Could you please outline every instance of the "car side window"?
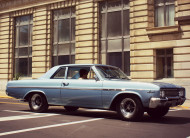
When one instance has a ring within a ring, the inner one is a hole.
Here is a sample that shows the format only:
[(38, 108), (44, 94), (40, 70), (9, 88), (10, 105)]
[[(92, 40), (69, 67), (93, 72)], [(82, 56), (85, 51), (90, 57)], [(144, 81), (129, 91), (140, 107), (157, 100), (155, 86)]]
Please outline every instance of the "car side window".
[(60, 68), (55, 74), (52, 78), (53, 79), (65, 79), (65, 72), (66, 68)]
[(94, 71), (89, 67), (69, 67), (68, 72), (67, 79), (78, 79), (80, 80), (85, 79), (83, 80), (87, 79), (86, 80), (90, 79), (94, 79), (94, 75), (95, 75)]

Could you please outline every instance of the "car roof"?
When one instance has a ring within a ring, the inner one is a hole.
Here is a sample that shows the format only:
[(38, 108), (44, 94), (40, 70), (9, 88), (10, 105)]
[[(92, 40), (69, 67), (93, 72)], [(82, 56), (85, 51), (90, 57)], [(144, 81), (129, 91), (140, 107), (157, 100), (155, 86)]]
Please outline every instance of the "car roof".
[(114, 66), (109, 65), (95, 64), (63, 64), (65, 65), (61, 65), (55, 66), (53, 67), (42, 76), (38, 79), (47, 79), (51, 77), (55, 72), (57, 70), (62, 67), (80, 67), (84, 66), (84, 67), (99, 66), (112, 67), (117, 68)]
[(110, 65), (96, 64), (65, 64), (63, 65), (59, 65), (55, 67), (68, 67), (81, 66), (104, 66), (115, 67)]

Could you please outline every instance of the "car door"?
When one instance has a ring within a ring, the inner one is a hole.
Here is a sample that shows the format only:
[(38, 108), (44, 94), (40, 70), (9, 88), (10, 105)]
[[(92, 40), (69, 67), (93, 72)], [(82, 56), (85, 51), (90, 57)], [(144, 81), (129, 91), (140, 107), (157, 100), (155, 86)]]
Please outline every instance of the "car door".
[[(95, 74), (91, 68), (89, 67), (69, 67), (67, 73), (67, 79), (63, 81), (63, 84), (61, 90), (61, 96), (63, 104), (63, 105), (72, 106), (86, 107), (101, 108), (102, 106), (102, 96), (101, 98), (102, 92), (102, 82), (94, 79), (92, 76), (95, 75)], [(80, 73), (79, 73), (81, 69), (84, 69), (88, 71), (88, 79), (79, 79), (80, 75)], [(89, 77), (90, 76), (92, 77)]]

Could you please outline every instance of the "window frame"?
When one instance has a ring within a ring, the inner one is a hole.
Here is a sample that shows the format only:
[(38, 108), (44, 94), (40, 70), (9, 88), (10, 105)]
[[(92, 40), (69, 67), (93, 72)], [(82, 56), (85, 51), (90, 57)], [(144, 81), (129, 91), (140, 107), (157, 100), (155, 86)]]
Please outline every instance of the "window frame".
[[(169, 19), (167, 16), (167, 13), (168, 15), (169, 16), (170, 15), (168, 10), (168, 13), (167, 12), (167, 6), (169, 6), (174, 5), (174, 12), (173, 10), (174, 14), (174, 19), (175, 17), (175, 4), (175, 0), (172, 1), (174, 2), (167, 2), (167, 0), (163, 0), (163, 3), (157, 4), (156, 3), (154, 0), (154, 26), (157, 27), (173, 26), (175, 25), (175, 19), (174, 20), (172, 25), (169, 25)], [(164, 17), (164, 25), (162, 26), (163, 25), (159, 26), (158, 23), (159, 25), (158, 21), (159, 19), (157, 15), (158, 12), (157, 11), (158, 7), (163, 7)]]
[[(124, 0), (120, 0), (112, 1), (110, 2), (121, 2), (120, 7), (112, 8), (113, 9), (108, 9), (108, 4), (109, 4), (108, 0), (99, 3), (100, 7), (99, 11), (100, 15), (100, 39), (99, 37), (100, 43), (100, 61), (101, 65), (103, 63), (102, 59), (103, 55), (105, 56), (105, 60), (106, 64), (110, 64), (109, 58), (108, 54), (111, 53), (121, 53), (121, 60), (122, 58), (121, 64), (121, 68), (124, 72), (126, 70), (125, 74), (126, 73), (129, 77), (130, 75), (130, 68), (129, 66), (128, 68), (126, 64), (125, 66), (125, 62), (127, 64), (125, 57), (125, 54), (128, 54), (129, 56), (129, 58), (128, 63), (130, 67), (130, 65), (130, 8), (129, 3), (126, 6)], [(108, 19), (108, 14), (115, 12), (120, 12), (121, 16), (121, 34), (120, 36), (110, 37), (108, 35), (108, 23), (107, 25)], [(108, 42), (111, 40), (120, 40), (121, 42), (121, 50), (118, 50), (113, 52), (109, 52), (108, 49)], [(124, 11), (128, 11), (127, 10), (129, 11), (129, 30), (128, 35), (125, 35), (124, 28), (125, 27), (124, 20)], [(105, 37), (102, 36), (102, 26), (106, 27), (105, 28)], [(105, 15), (104, 22), (103, 24), (102, 22), (103, 14)], [(103, 41), (105, 44), (104, 48), (103, 46)], [(125, 42), (128, 45), (126, 46), (125, 47)], [(101, 6), (104, 4), (105, 7)], [(105, 8), (104, 9), (104, 10), (101, 9)], [(128, 2), (130, 1), (126, 1)]]
[[(53, 18), (52, 22), (53, 26), (52, 32), (53, 36), (52, 45), (52, 66), (59, 65), (59, 57), (64, 56), (69, 56), (69, 63), (75, 63), (75, 47), (76, 43), (75, 38), (75, 30), (76, 18), (76, 14), (75, 7), (67, 7), (69, 8), (65, 8), (53, 10), (52, 14)], [(69, 40), (65, 41), (59, 41), (59, 22), (63, 21), (68, 19), (69, 21)], [(69, 54), (66, 55), (62, 53), (62, 54), (59, 53), (59, 49), (62, 47), (60, 46), (65, 47), (62, 45), (66, 45), (68, 44), (69, 46)], [(69, 16), (67, 17), (63, 17), (63, 15), (58, 13), (65, 10), (69, 10)], [(54, 53), (54, 47), (57, 50), (55, 50), (56, 52)], [(73, 30), (74, 32), (74, 37), (72, 34)], [(74, 50), (72, 50), (72, 47), (74, 47)], [(56, 61), (55, 63), (54, 61), (54, 57)], [(74, 21), (74, 25), (72, 24)], [(75, 26), (74, 27), (74, 28), (71, 27)], [(55, 28), (56, 26), (56, 30)]]
[[(156, 49), (156, 77), (157, 79), (170, 78), (174, 78), (174, 68), (173, 55), (174, 57), (173, 52), (173, 48), (167, 48), (165, 49)], [(159, 63), (158, 58), (164, 58), (165, 67), (164, 65), (163, 70), (163, 72), (162, 77), (158, 76), (159, 72), (158, 74), (159, 71), (158, 66)], [(171, 67), (168, 67), (168, 58), (171, 58)], [(158, 55), (158, 51), (160, 50), (162, 50), (165, 52), (161, 55)], [(170, 68), (171, 76), (169, 76), (168, 71), (167, 73), (168, 69), (169, 68)], [(170, 49), (172, 52), (173, 53), (167, 54), (167, 53)]]
[[(33, 24), (33, 15), (22, 15), (24, 16), (19, 16), (14, 18), (14, 24), (15, 30), (14, 45), (14, 68), (13, 72), (14, 76), (18, 75), (24, 77), (31, 77), (32, 75), (32, 40)], [(20, 28), (24, 26), (27, 26), (28, 30), (28, 44), (24, 45), (20, 45), (20, 39), (21, 41), (20, 34)], [(20, 68), (18, 63), (17, 65), (16, 62), (17, 59), (19, 64), (20, 59), (27, 59), (27, 69), (26, 74), (22, 74), (22, 72), (20, 72)], [(20, 55), (20, 49), (22, 49), (23, 48), (27, 48), (27, 54), (23, 56), (24, 55)], [(20, 20), (25, 17), (26, 17), (30, 20), (23, 22)], [(31, 67), (30, 65), (31, 63)]]

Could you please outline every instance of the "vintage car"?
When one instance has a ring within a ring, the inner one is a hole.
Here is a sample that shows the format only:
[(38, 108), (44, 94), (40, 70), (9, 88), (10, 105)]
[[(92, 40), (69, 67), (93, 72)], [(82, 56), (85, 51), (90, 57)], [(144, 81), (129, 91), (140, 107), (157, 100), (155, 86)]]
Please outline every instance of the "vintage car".
[(150, 116), (155, 118), (159, 118), (167, 114), (169, 107), (180, 105), (184, 104), (185, 98), (185, 88), (176, 85), (165, 83), (155, 82), (149, 83), (141, 82), (137, 82), (129, 80), (127, 76), (118, 68), (113, 66), (96, 64), (69, 64), (67, 65), (61, 65), (51, 68), (48, 72), (38, 79), (28, 80), (8, 81), (6, 92), (8, 96), (9, 96), (29, 102), (29, 106), (32, 111), (37, 112), (43, 112), (47, 110), (49, 106), (53, 105), (57, 105), (64, 106), (65, 110), (70, 111), (76, 111), (79, 107), (86, 108), (90, 108), (103, 109), (117, 111), (122, 120), (126, 120), (135, 121), (140, 120), (146, 111)]

